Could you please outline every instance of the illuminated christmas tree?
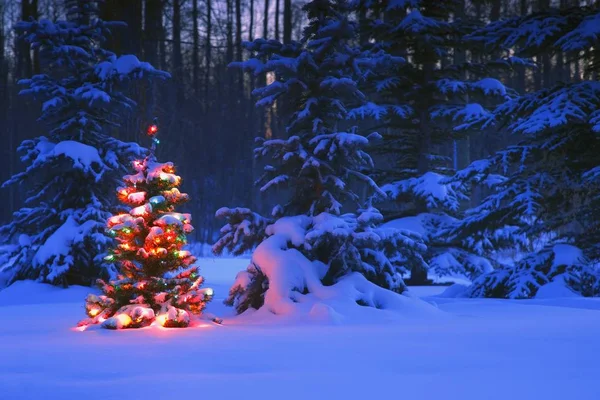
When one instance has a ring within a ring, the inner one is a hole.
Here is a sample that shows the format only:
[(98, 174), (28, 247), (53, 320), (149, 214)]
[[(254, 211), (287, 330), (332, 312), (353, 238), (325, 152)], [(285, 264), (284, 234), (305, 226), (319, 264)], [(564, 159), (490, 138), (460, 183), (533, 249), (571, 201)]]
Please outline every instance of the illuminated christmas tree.
[(188, 200), (188, 195), (177, 190), (182, 180), (176, 175), (173, 163), (158, 163), (154, 154), (158, 129), (154, 124), (148, 129), (148, 133), (153, 139), (152, 151), (148, 157), (133, 162), (134, 174), (123, 176), (124, 186), (117, 189), (118, 200), (130, 208), (129, 212), (111, 216), (108, 221), (108, 233), (116, 239), (116, 245), (104, 259), (119, 265), (118, 279), (107, 282), (98, 280), (103, 295), (89, 295), (86, 300), (86, 311), (89, 317), (79, 323), (80, 327), (100, 323), (103, 327), (111, 329), (137, 328), (149, 325), (155, 321), (164, 327), (187, 327), (190, 323), (190, 314), (201, 314), (212, 295), (212, 289), (200, 289), (203, 281), (195, 264), (196, 259), (187, 251), (182, 249), (186, 242), (186, 237), (193, 229), (190, 215), (175, 212), (175, 208)]

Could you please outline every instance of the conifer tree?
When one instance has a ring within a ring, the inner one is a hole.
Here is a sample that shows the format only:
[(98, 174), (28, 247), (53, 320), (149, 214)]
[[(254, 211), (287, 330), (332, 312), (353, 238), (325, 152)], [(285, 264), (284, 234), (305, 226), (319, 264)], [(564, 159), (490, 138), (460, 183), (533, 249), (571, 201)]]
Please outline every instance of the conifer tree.
[[(323, 263), (326, 271), (319, 280), (329, 286), (355, 270), (380, 286), (401, 292), (405, 289), (401, 276), (408, 259), (423, 262), (420, 253), (425, 249), (417, 235), (391, 229), (383, 230), (378, 227), (382, 220), (381, 213), (370, 205), (362, 206), (360, 197), (354, 188), (364, 188), (372, 193), (384, 194), (366, 173), (373, 168), (373, 162), (367, 152), (368, 147), (380, 137), (377, 133), (364, 137), (347, 123), (348, 110), (364, 102), (366, 98), (356, 85), (358, 49), (352, 46), (356, 35), (356, 25), (348, 16), (351, 9), (346, 1), (313, 0), (304, 6), (309, 21), (300, 43), (281, 44), (275, 41), (260, 39), (246, 45), (255, 55), (250, 60), (234, 64), (258, 74), (274, 73), (276, 80), (269, 85), (255, 90), (259, 106), (269, 106), (280, 100), (292, 110), (287, 125), (288, 139), (260, 139), (254, 154), (266, 162), (264, 173), (259, 180), (262, 192), (268, 193), (277, 188), (285, 194), (285, 201), (275, 206), (270, 219), (257, 218), (249, 211), (223, 209), (217, 214), (230, 222), (222, 229), (223, 237), (215, 246), (215, 251), (248, 248), (247, 238), (260, 244), (247, 271), (239, 275), (231, 291), (229, 301), (241, 312), (250, 307), (259, 308), (264, 300), (265, 292), (275, 284), (269, 280), (277, 277), (272, 269), (268, 273), (260, 255), (293, 230), (301, 234), (283, 247), (297, 249), (306, 259)], [(290, 292), (311, 291), (306, 287), (293, 287)], [(358, 213), (342, 213), (345, 207)]]
[[(80, 322), (82, 326), (98, 323), (109, 329), (136, 328), (150, 325), (155, 319), (161, 325), (167, 327), (187, 327), (190, 322), (190, 314), (200, 314), (212, 296), (212, 289), (200, 289), (203, 281), (195, 264), (196, 259), (189, 251), (181, 249), (186, 243), (186, 235), (193, 230), (190, 214), (175, 213), (175, 208), (188, 200), (188, 195), (179, 191), (181, 179), (175, 172), (173, 162), (159, 163), (153, 153), (142, 160), (134, 160), (133, 165), (135, 173), (123, 177), (124, 186), (117, 188), (117, 194), (119, 201), (130, 208), (129, 212), (112, 216), (108, 220), (108, 234), (116, 239), (116, 244), (105, 258), (109, 262), (118, 264), (119, 272), (116, 280), (98, 282), (103, 294), (99, 296), (89, 295), (86, 300), (86, 311), (89, 318)], [(148, 131), (156, 140), (157, 125), (152, 125)]]
[[(471, 296), (511, 298), (533, 298), (542, 286), (560, 279), (574, 290), (587, 296), (600, 295), (600, 275), (594, 266), (600, 258), (600, 232), (597, 216), (600, 212), (600, 166), (598, 161), (600, 122), (600, 84), (594, 80), (582, 80), (576, 76), (576, 81), (568, 84), (560, 83), (510, 100), (500, 105), (484, 124), (506, 124), (518, 141), (486, 159), (477, 161), (456, 175), (456, 180), (477, 183), (499, 173), (504, 175), (504, 179), (494, 179), (493, 191), (480, 205), (471, 210), (455, 234), (464, 236), (502, 230), (508, 225), (519, 228), (511, 234), (522, 237), (530, 246), (515, 265), (507, 265), (477, 279), (466, 293)], [(600, 29), (600, 14), (596, 8), (577, 7), (564, 10), (547, 10), (527, 16), (509, 19), (493, 23), (473, 34), (471, 38), (483, 44), (488, 51), (502, 51), (530, 57), (559, 50), (586, 66), (588, 77), (598, 68), (597, 48)]]
[(96, 17), (97, 0), (68, 0), (68, 20), (21, 21), (16, 28), (34, 50), (38, 50), (44, 72), (19, 82), (24, 88), (20, 95), (30, 96), (42, 103), (41, 121), (48, 127), (47, 135), (24, 141), (19, 147), (26, 170), (11, 177), (4, 185), (23, 184), (28, 192), (25, 206), (15, 212), (12, 222), (0, 228), (0, 234), (18, 238), (18, 244), (11, 252), (7, 270), (1, 272), (9, 283), (22, 279), (34, 279), (55, 284), (90, 284), (100, 276), (107, 277), (115, 272), (104, 260), (102, 256), (112, 239), (104, 234), (104, 221), (109, 217), (113, 200), (109, 193), (131, 159), (142, 155), (144, 150), (136, 144), (123, 142), (109, 135), (109, 131), (117, 127), (119, 118), (136, 103), (126, 95), (128, 83), (139, 79), (168, 78), (169, 74), (157, 70), (147, 63), (141, 62), (133, 55), (118, 56), (101, 46), (111, 29), (124, 24), (102, 21)]
[[(384, 137), (375, 150), (381, 161), (373, 176), (388, 196), (380, 205), (387, 220), (395, 219), (393, 226), (413, 227), (422, 233), (428, 247), (426, 258), (430, 268), (436, 275), (463, 274), (472, 278), (492, 268), (493, 260), (488, 259), (480, 240), (458, 240), (447, 235), (460, 220), (463, 207), (468, 197), (468, 186), (447, 179), (453, 175), (459, 155), (455, 143), (475, 133), (480, 134), (478, 122), (487, 117), (494, 105), (514, 94), (498, 80), (489, 76), (499, 71), (527, 61), (512, 57), (475, 57), (476, 49), (463, 38), (477, 27), (464, 11), (464, 1), (412, 0), (374, 1), (356, 3), (371, 22), (361, 26), (362, 52), (358, 62), (362, 72), (361, 88), (370, 101), (351, 110), (350, 115), (375, 127)], [(427, 278), (427, 270), (418, 264), (411, 267), (411, 281), (423, 284)], [(489, 244), (494, 238), (483, 238)], [(471, 58), (465, 57), (468, 50)]]

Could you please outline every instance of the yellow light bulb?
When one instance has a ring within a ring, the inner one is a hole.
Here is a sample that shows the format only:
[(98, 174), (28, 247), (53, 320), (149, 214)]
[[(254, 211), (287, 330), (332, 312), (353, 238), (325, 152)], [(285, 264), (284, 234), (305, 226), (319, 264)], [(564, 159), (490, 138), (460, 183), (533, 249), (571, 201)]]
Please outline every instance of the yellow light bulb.
[(164, 326), (167, 320), (167, 316), (166, 314), (162, 314), (157, 317), (156, 316), (156, 321), (162, 326)]

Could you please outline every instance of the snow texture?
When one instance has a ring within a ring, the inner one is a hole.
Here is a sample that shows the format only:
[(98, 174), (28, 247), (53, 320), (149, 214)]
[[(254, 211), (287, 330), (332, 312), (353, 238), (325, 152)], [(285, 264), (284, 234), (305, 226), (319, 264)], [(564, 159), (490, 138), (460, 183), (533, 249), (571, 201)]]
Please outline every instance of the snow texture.
[[(403, 283), (399, 272), (411, 256), (421, 260), (419, 253), (425, 250), (418, 235), (389, 228), (368, 228), (375, 221), (380, 221), (382, 217), (376, 210), (367, 210), (357, 217), (350, 214), (339, 216), (323, 213), (313, 217), (303, 215), (281, 218), (265, 228), (266, 237), (253, 252), (250, 264), (246, 270), (239, 273), (230, 291), (228, 302), (241, 312), (251, 308), (278, 315), (312, 314), (315, 306), (321, 315), (325, 309), (330, 310), (331, 318), (335, 320), (360, 305), (397, 312), (407, 311), (420, 306), (410, 299), (376, 285), (365, 278), (381, 279), (380, 285), (396, 290), (403, 289)], [(335, 284), (328, 286), (323, 285), (323, 279), (335, 268), (340, 268), (335, 277)], [(331, 250), (341, 253), (323, 257), (328, 264), (321, 262), (317, 256)], [(402, 251), (390, 258), (388, 251), (390, 246)], [(256, 303), (260, 297), (262, 304)]]
[[(0, 293), (0, 388), (3, 398), (14, 400), (44, 400), (84, 398), (90, 400), (119, 399), (126, 393), (132, 399), (150, 398), (160, 400), (197, 397), (221, 399), (243, 398), (256, 392), (265, 400), (285, 398), (291, 400), (331, 398), (346, 399), (387, 398), (401, 387), (404, 397), (419, 399), (445, 399), (457, 392), (465, 400), (498, 400), (531, 398), (549, 400), (600, 398), (597, 380), (600, 369), (596, 359), (600, 351), (600, 302), (596, 299), (575, 298), (520, 300), (472, 299), (435, 297), (444, 288), (413, 288), (416, 294), (425, 293), (423, 301), (435, 303), (440, 310), (437, 316), (408, 316), (392, 320), (383, 312), (369, 313), (368, 318), (361, 318), (365, 306), (336, 326), (319, 322), (318, 315), (327, 313), (316, 307), (312, 325), (265, 315), (231, 317), (220, 302), (235, 273), (249, 260), (237, 259), (205, 259), (201, 261), (209, 284), (217, 288), (215, 300), (207, 310), (224, 318), (222, 327), (203, 320), (186, 330), (149, 327), (136, 330), (106, 331), (94, 327), (82, 332), (73, 329), (74, 323), (83, 313), (81, 302), (90, 288), (74, 286), (67, 290), (32, 282), (18, 282)], [(178, 354), (166, 368), (156, 368), (170, 358), (166, 353)]]

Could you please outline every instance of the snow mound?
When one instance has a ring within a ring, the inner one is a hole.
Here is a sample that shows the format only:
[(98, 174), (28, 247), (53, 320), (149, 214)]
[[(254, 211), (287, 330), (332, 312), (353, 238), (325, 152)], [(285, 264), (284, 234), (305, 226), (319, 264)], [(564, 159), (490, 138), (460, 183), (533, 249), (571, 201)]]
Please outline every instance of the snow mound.
[(465, 294), (468, 288), (468, 285), (466, 285), (457, 283), (450, 286), (446, 289), (440, 294), (436, 297), (449, 298), (456, 298), (465, 297)]
[(26, 305), (43, 304), (76, 303), (79, 304), (91, 292), (97, 292), (97, 290), (89, 287), (73, 285), (66, 289), (49, 284), (28, 280), (16, 282), (4, 289), (0, 290), (0, 306)]
[[(348, 274), (332, 285), (326, 286), (321, 282), (328, 270), (327, 266), (319, 261), (311, 261), (292, 245), (300, 246), (305, 241), (305, 232), (303, 228), (309, 224), (311, 218), (304, 216), (281, 218), (268, 229), (272, 235), (263, 241), (255, 250), (247, 270), (238, 274), (230, 292), (230, 303), (239, 309), (249, 308), (242, 315), (249, 315), (260, 320), (274, 315), (305, 322), (322, 322), (338, 324), (346, 320), (353, 321), (373, 318), (385, 312), (390, 318), (401, 316), (425, 316), (437, 313), (437, 309), (431, 305), (409, 295), (401, 295), (376, 285), (357, 272)], [(263, 304), (255, 304), (256, 293), (264, 290)], [(250, 307), (239, 306), (245, 302), (252, 303)], [(337, 226), (327, 226), (335, 232)]]
[(568, 244), (556, 244), (553, 248), (554, 256), (553, 267), (564, 265), (577, 265), (585, 258), (582, 250), (575, 246)]
[(564, 279), (564, 274), (556, 277), (553, 281), (547, 284), (540, 287), (535, 296), (535, 298), (540, 299), (563, 298), (580, 297), (582, 296), (570, 289)]

